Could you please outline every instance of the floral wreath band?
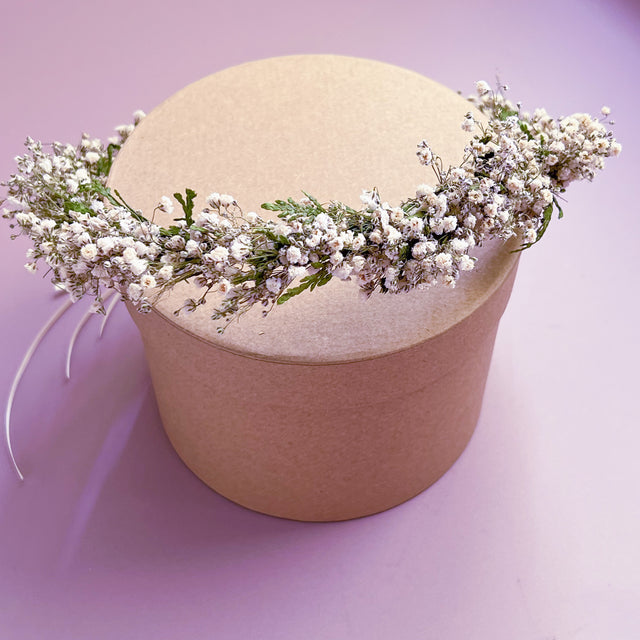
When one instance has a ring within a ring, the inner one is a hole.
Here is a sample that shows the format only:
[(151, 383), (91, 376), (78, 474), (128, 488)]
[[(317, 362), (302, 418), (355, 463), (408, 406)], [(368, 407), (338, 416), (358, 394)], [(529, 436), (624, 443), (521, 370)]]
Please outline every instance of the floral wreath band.
[(486, 239), (521, 236), (523, 250), (542, 239), (555, 209), (562, 218), (561, 195), (572, 181), (592, 178), (604, 165), (604, 158), (619, 154), (621, 146), (603, 124), (611, 112), (604, 106), (600, 119), (582, 113), (554, 120), (541, 108), (530, 114), (504, 97), (505, 86), (495, 91), (483, 80), (470, 100), (487, 118), (482, 122), (468, 112), (461, 127), (473, 135), (459, 166), (446, 168), (424, 139), (416, 151), (421, 164), (435, 171), (436, 186), (422, 185), (397, 207), (383, 202), (376, 188), (361, 193), (362, 208), (356, 210), (340, 202), (321, 203), (310, 195), (262, 204), (262, 208), (277, 212), (278, 220), (265, 220), (254, 212), (244, 213), (233, 196), (211, 192), (204, 207), (196, 209), (196, 193), (192, 190), (161, 197), (156, 209), (171, 214), (177, 201), (183, 213), (169, 227), (160, 227), (127, 204), (118, 192), (107, 188), (107, 179), (116, 154), (145, 113), (134, 113), (134, 124), (121, 126), (106, 145), (84, 134), (78, 146), (53, 142), (48, 153), (41, 142), (26, 138), (27, 154), (16, 158), (18, 171), (2, 184), (8, 191), (3, 216), (34, 242), (27, 254), (26, 268), (34, 272), (41, 260), (49, 267), (54, 284), (65, 289), (75, 301), (88, 294), (95, 298), (93, 310), (105, 313), (105, 300), (113, 289), (142, 312), (149, 311), (160, 295), (182, 281), (194, 281), (202, 291), (200, 297), (187, 299), (179, 310), (189, 312), (206, 303), (209, 292), (221, 292), (221, 301), (210, 317), (225, 324), (258, 303), (264, 306), (263, 313), (297, 295), (328, 283), (333, 278), (355, 281), (367, 297), (376, 291), (397, 293), (439, 285), (453, 287), (462, 272), (473, 269), (476, 260), (469, 253)]

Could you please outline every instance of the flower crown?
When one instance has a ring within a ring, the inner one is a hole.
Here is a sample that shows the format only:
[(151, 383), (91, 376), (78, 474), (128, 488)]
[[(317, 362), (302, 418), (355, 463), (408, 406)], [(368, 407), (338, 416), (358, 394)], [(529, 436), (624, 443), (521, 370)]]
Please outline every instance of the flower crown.
[(161, 227), (127, 204), (118, 191), (107, 188), (107, 179), (116, 154), (145, 113), (134, 113), (134, 124), (118, 127), (107, 145), (84, 134), (78, 146), (53, 142), (48, 153), (41, 142), (26, 138), (27, 154), (16, 158), (19, 171), (2, 184), (9, 191), (3, 215), (34, 241), (25, 267), (34, 272), (41, 260), (47, 264), (54, 284), (67, 290), (74, 301), (90, 293), (95, 299), (94, 311), (104, 312), (105, 294), (113, 289), (142, 312), (149, 311), (159, 295), (187, 279), (202, 289), (200, 297), (187, 299), (177, 313), (205, 305), (209, 292), (221, 292), (211, 318), (227, 322), (260, 302), (267, 310), (305, 291), (327, 284), (333, 278), (356, 281), (366, 297), (377, 291), (396, 293), (438, 285), (453, 287), (462, 272), (474, 269), (475, 259), (469, 253), (486, 239), (519, 236), (524, 250), (542, 239), (555, 209), (562, 218), (561, 195), (573, 180), (592, 179), (607, 157), (620, 154), (621, 146), (603, 124), (610, 112), (605, 106), (599, 119), (582, 113), (554, 120), (541, 108), (530, 115), (504, 97), (505, 86), (495, 91), (482, 80), (470, 101), (487, 117), (481, 121), (468, 112), (461, 127), (473, 135), (459, 166), (446, 168), (424, 139), (417, 145), (419, 163), (434, 170), (436, 185), (418, 185), (415, 194), (395, 207), (382, 200), (376, 188), (362, 192), (360, 210), (335, 201), (321, 203), (310, 195), (262, 204), (263, 209), (277, 212), (278, 220), (265, 220), (254, 212), (244, 213), (233, 196), (211, 192), (204, 207), (196, 207), (197, 194), (192, 190), (161, 197), (155, 209), (171, 214), (177, 202), (182, 212), (170, 227)]

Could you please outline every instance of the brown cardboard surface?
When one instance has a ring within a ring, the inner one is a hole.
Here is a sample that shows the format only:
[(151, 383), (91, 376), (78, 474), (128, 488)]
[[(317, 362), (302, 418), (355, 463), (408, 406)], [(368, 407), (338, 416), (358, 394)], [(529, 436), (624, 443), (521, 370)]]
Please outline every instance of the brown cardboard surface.
[[(390, 507), (420, 492), (444, 473), (465, 448), (477, 420), (497, 326), (513, 282), (518, 258), (497, 242), (484, 246), (478, 269), (464, 275), (455, 290), (440, 289), (361, 300), (355, 283), (337, 281), (310, 294), (306, 293), (277, 308), (266, 318), (251, 311), (220, 335), (205, 311), (176, 318), (172, 312), (182, 304), (186, 291), (177, 290), (162, 300), (150, 315), (132, 314), (142, 334), (164, 427), (181, 458), (205, 482), (230, 499), (265, 513), (303, 520), (339, 520), (373, 513)], [(259, 203), (310, 192), (322, 201), (335, 198), (357, 207), (361, 189), (377, 186), (383, 198), (396, 205), (433, 176), (416, 161), (416, 143), (426, 137), (446, 164), (459, 162), (468, 136), (459, 126), (470, 105), (455, 93), (415, 73), (378, 62), (347, 57), (313, 55), (267, 59), (228, 69), (188, 86), (154, 110), (136, 130), (115, 161), (110, 181), (132, 205), (151, 213), (160, 197), (191, 186), (203, 197), (212, 191), (232, 193), (245, 210), (259, 210)]]

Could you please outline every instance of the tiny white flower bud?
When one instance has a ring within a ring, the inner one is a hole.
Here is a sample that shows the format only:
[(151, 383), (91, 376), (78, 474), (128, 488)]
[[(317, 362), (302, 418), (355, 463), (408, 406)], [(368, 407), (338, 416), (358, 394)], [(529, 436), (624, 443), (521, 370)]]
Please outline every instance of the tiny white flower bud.
[(174, 206), (172, 200), (167, 196), (162, 196), (158, 205), (157, 206), (158, 209), (166, 213), (170, 214), (174, 211)]
[(295, 246), (291, 246), (286, 250), (286, 255), (287, 259), (290, 264), (297, 264), (300, 260), (302, 256), (301, 252), (299, 248)]

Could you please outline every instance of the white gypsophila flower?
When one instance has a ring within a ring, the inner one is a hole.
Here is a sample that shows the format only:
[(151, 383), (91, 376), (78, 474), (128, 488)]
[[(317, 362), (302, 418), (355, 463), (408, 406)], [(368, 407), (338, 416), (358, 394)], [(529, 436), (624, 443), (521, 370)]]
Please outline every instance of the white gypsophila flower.
[(441, 269), (445, 270), (451, 267), (453, 262), (452, 257), (449, 253), (441, 252), (436, 255), (435, 260), (435, 264)]
[(90, 151), (85, 154), (85, 158), (88, 163), (92, 165), (98, 162), (101, 158), (100, 154), (94, 151)]
[(163, 281), (170, 280), (173, 275), (173, 266), (167, 264), (160, 268), (156, 274), (156, 277)]
[(220, 194), (219, 199), (219, 206), (226, 209), (232, 206), (237, 206), (237, 202), (233, 196), (226, 194)]
[(388, 225), (383, 229), (389, 243), (394, 244), (398, 242), (402, 239), (402, 235), (394, 226)]
[(350, 259), (352, 264), (354, 273), (359, 273), (365, 267), (366, 261), (364, 257), (359, 255), (357, 255)]
[(251, 240), (245, 236), (241, 238), (240, 237), (233, 240), (230, 247), (230, 253), (234, 260), (241, 262), (250, 252), (250, 246), (248, 246), (248, 242)]
[(453, 238), (450, 242), (449, 246), (454, 253), (461, 253), (465, 252), (468, 248), (468, 244), (466, 241), (459, 238)]
[(418, 145), (418, 149), (417, 153), (420, 163), (425, 166), (428, 166), (432, 164), (434, 158), (434, 154), (426, 140), (422, 140)]
[(139, 110), (134, 111), (133, 116), (135, 126), (136, 125), (138, 125), (146, 116), (145, 112), (143, 110), (137, 109)]
[(334, 226), (333, 220), (325, 213), (319, 213), (315, 218), (313, 222), (313, 227), (321, 231), (327, 231)]
[(481, 80), (476, 82), (476, 89), (479, 95), (483, 95), (491, 92), (491, 88), (489, 84), (485, 81)]
[(467, 114), (461, 125), (461, 127), (464, 131), (468, 132), (472, 132), (474, 130), (475, 126), (475, 121), (471, 115), (471, 113)]
[(266, 280), (265, 284), (267, 289), (270, 293), (277, 294), (281, 291), (282, 285), (281, 280), (276, 277), (271, 277)]
[(222, 246), (218, 246), (207, 255), (215, 262), (218, 263), (223, 262), (227, 260), (229, 256), (229, 251), (226, 247)]
[(505, 224), (509, 221), (510, 217), (510, 213), (507, 209), (503, 209), (498, 212), (498, 217), (499, 221), (503, 224)]
[(444, 221), (442, 218), (438, 219), (433, 217), (429, 222), (432, 233), (438, 235), (444, 233)]
[(553, 200), (553, 193), (548, 189), (544, 189), (540, 192), (540, 196), (542, 199), (546, 204), (550, 204)]
[(427, 184), (420, 184), (416, 189), (416, 197), (420, 200), (425, 200), (430, 201), (431, 197), (435, 197), (434, 188)]
[(295, 279), (304, 277), (307, 273), (306, 267), (297, 265), (289, 266), (287, 272), (290, 278)]
[(286, 222), (280, 221), (276, 223), (272, 231), (277, 235), (281, 235), (287, 238), (291, 234), (292, 230), (290, 226)]
[(50, 158), (45, 157), (38, 162), (38, 168), (45, 174), (51, 174), (53, 170), (52, 162)]
[(363, 190), (360, 196), (360, 200), (368, 211), (375, 211), (380, 204), (379, 200), (374, 191)]
[(123, 251), (122, 256), (126, 263), (131, 264), (139, 258), (137, 251), (132, 247), (128, 247)]
[(395, 267), (391, 266), (385, 270), (384, 277), (386, 287), (391, 290), (395, 290), (397, 285), (398, 271)]
[(212, 192), (207, 198), (207, 203), (211, 206), (215, 208), (219, 208), (220, 206), (220, 199), (221, 195), (217, 192)]
[(351, 246), (352, 249), (357, 252), (365, 246), (366, 242), (366, 238), (362, 233), (358, 233), (358, 234), (354, 236)]
[(405, 218), (405, 214), (403, 210), (399, 207), (392, 207), (389, 211), (389, 217), (390, 221), (397, 223)]
[(136, 259), (131, 262), (129, 266), (131, 271), (135, 276), (139, 276), (143, 274), (147, 270), (148, 266), (148, 262), (143, 259)]
[(90, 261), (95, 259), (98, 254), (98, 249), (96, 245), (92, 243), (83, 246), (80, 251), (81, 256), (86, 260)]
[(139, 240), (134, 242), (133, 247), (139, 257), (147, 257), (152, 251), (152, 247), (144, 243)]
[(162, 196), (157, 206), (158, 209), (168, 214), (172, 213), (174, 209), (173, 201), (167, 196)]
[(353, 270), (353, 267), (347, 263), (343, 263), (331, 272), (332, 274), (337, 277), (341, 280), (347, 280), (350, 276)]
[(218, 291), (225, 295), (225, 299), (229, 299), (233, 297), (235, 293), (235, 289), (231, 282), (227, 278), (222, 278), (218, 283)]
[(375, 244), (380, 244), (383, 242), (383, 238), (379, 230), (375, 229), (370, 233), (369, 238), (370, 242), (374, 243)]
[(421, 242), (417, 242), (412, 248), (412, 255), (415, 259), (419, 260), (424, 258), (427, 254), (427, 243), (423, 241)]
[(512, 176), (507, 180), (506, 185), (507, 189), (512, 192), (517, 192), (521, 191), (524, 187), (524, 182), (520, 179), (514, 176)]
[(134, 125), (128, 124), (123, 124), (125, 125), (120, 125), (115, 128), (116, 132), (120, 135), (122, 139), (126, 139), (134, 130)]
[(157, 285), (156, 279), (151, 274), (144, 274), (140, 279), (140, 284), (144, 289), (148, 289), (156, 287)]
[(286, 251), (286, 255), (287, 261), (291, 264), (295, 264), (299, 263), (302, 257), (302, 254), (299, 248), (295, 246), (290, 246)]
[(333, 266), (340, 264), (343, 260), (344, 256), (343, 255), (340, 251), (337, 251), (329, 255), (329, 260)]
[(129, 299), (134, 302), (138, 301), (141, 297), (143, 293), (143, 287), (136, 283), (132, 283), (127, 286), (126, 294)]
[(251, 211), (245, 214), (245, 219), (251, 224), (255, 224), (257, 221), (259, 216), (258, 216), (256, 212)]
[(443, 225), (443, 231), (446, 233), (450, 232), (456, 229), (457, 225), (457, 220), (456, 216), (447, 216), (442, 219)]
[(351, 248), (355, 237), (355, 233), (351, 230), (346, 231), (341, 231), (338, 237), (342, 242), (342, 247)]
[(307, 247), (312, 248), (316, 247), (319, 245), (323, 238), (322, 232), (318, 229), (315, 229), (310, 236), (306, 238), (305, 243)]
[(408, 221), (407, 226), (405, 229), (406, 231), (407, 227), (409, 232), (414, 235), (420, 235), (423, 230), (424, 226), (424, 222), (421, 218), (415, 217), (411, 217)]
[[(193, 257), (200, 255), (200, 244), (196, 241), (191, 239), (186, 242), (185, 249), (184, 249), (188, 256)], [(228, 255), (228, 250), (227, 253)]]
[(464, 271), (468, 271), (474, 269), (475, 263), (473, 259), (467, 255), (462, 255), (458, 260), (458, 266), (460, 270)]

